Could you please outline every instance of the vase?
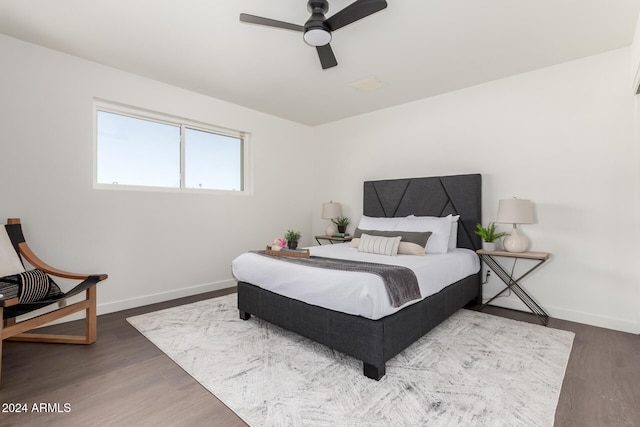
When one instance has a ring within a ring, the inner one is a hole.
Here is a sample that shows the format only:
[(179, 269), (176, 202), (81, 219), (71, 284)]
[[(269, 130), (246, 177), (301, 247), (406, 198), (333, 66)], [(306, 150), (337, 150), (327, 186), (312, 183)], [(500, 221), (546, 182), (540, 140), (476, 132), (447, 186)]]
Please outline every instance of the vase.
[(496, 249), (496, 243), (494, 242), (484, 242), (483, 240), (482, 247), (483, 249), (487, 251), (495, 251)]
[(298, 242), (296, 241), (288, 241), (287, 245), (288, 249), (294, 250), (297, 249)]
[(344, 233), (346, 232), (346, 227), (348, 226), (342, 226), (338, 225), (337, 228), (339, 233), (345, 234)]

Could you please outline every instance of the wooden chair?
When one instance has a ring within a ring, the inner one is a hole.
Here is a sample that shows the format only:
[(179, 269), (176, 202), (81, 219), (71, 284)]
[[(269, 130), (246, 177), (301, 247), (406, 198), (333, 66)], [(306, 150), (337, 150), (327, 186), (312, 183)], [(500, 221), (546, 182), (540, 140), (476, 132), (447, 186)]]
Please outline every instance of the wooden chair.
[[(27, 303), (20, 303), (20, 298), (0, 299), (0, 314), (3, 320), (0, 324), (0, 376), (2, 359), (2, 344), (4, 340), (52, 343), (91, 344), (95, 342), (97, 333), (96, 304), (96, 284), (108, 278), (107, 274), (99, 274), (91, 275), (66, 272), (50, 266), (38, 258), (25, 242), (19, 218), (8, 219), (5, 227), (10, 240), (23, 265), (25, 261), (35, 268), (43, 271), (51, 276), (82, 281), (68, 292), (60, 292), (55, 295), (48, 295), (43, 299)], [(26, 332), (50, 322), (84, 310), (86, 312), (85, 325), (85, 335), (58, 335)], [(18, 321), (16, 317), (57, 303), (59, 307), (52, 311), (24, 320)], [(85, 299), (68, 306), (64, 306), (65, 300), (85, 291)]]

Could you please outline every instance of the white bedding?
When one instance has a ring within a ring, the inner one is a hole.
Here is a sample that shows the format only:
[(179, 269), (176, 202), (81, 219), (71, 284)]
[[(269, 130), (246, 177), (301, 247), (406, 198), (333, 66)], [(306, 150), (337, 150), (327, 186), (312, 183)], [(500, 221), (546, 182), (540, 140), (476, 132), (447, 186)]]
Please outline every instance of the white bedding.
[[(420, 301), (415, 299), (399, 307), (392, 306), (382, 280), (379, 276), (369, 273), (339, 271), (305, 266), (285, 262), (253, 253), (245, 253), (236, 258), (232, 264), (233, 273), (237, 280), (249, 283), (278, 294), (314, 305), (375, 320), (394, 313), (407, 306)], [(311, 255), (387, 264), (395, 264), (410, 268), (414, 271), (418, 280), (422, 298), (435, 294), (447, 286), (479, 271), (480, 263), (477, 255), (473, 251), (466, 249), (453, 249), (445, 254), (428, 254), (424, 256), (406, 255), (388, 256), (359, 252), (345, 243), (310, 247)]]

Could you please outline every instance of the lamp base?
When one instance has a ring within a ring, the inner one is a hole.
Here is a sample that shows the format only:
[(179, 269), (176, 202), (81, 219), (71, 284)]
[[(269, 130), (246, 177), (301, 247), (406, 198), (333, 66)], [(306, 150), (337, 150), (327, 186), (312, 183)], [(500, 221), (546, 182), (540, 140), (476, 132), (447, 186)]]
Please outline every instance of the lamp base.
[(509, 236), (505, 237), (503, 241), (503, 245), (505, 250), (509, 252), (513, 252), (518, 253), (524, 252), (528, 249), (529, 245), (529, 240), (527, 236), (518, 229), (515, 223), (513, 229)]
[(326, 231), (326, 235), (329, 236), (333, 236), (337, 234), (338, 232), (337, 226), (335, 224), (331, 223), (327, 228)]

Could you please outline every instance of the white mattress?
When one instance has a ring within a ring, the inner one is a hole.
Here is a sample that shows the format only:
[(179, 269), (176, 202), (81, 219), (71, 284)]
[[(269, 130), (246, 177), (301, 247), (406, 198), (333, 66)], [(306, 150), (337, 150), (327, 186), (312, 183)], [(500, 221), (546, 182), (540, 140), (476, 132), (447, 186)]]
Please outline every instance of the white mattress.
[[(232, 263), (233, 273), (237, 280), (249, 283), (278, 294), (314, 305), (375, 320), (394, 313), (407, 306), (420, 301), (415, 299), (399, 307), (393, 307), (381, 278), (373, 273), (347, 272), (299, 265), (252, 253), (245, 253), (236, 258)], [(387, 256), (360, 252), (346, 243), (311, 247), (311, 255), (387, 264), (395, 264), (410, 268), (415, 272), (423, 299), (438, 292), (447, 286), (479, 271), (480, 263), (476, 253), (467, 249), (454, 249), (445, 254), (428, 254), (424, 256), (407, 255)]]

